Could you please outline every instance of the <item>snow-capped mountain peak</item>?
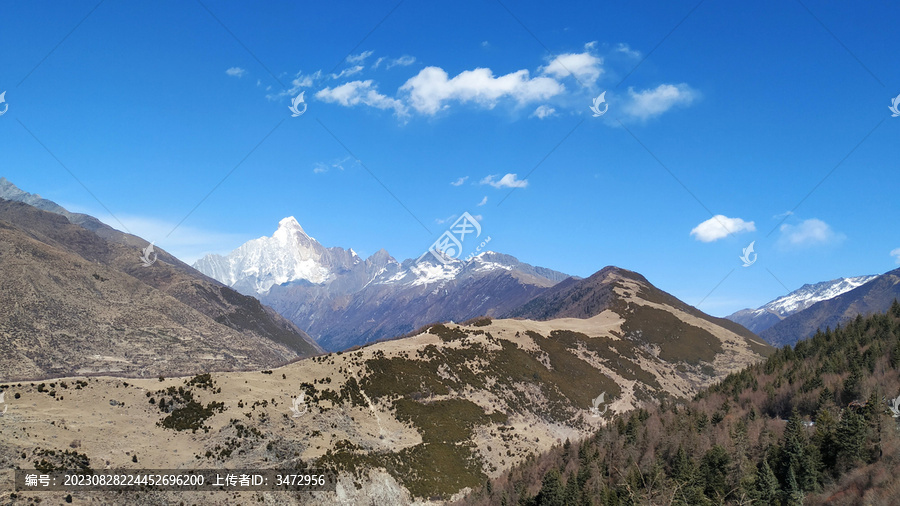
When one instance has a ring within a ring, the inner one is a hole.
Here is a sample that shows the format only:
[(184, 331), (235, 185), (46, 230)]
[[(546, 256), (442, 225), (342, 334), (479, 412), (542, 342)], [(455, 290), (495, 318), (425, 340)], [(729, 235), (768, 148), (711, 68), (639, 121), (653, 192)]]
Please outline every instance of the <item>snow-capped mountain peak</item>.
[(195, 262), (194, 267), (204, 273), (244, 293), (266, 293), (273, 285), (301, 281), (317, 284), (326, 283), (336, 273), (350, 268), (354, 263), (354, 256), (348, 251), (338, 248), (326, 249), (313, 238), (307, 235), (297, 220), (292, 216), (281, 220), (277, 229), (271, 237), (262, 237), (249, 241), (227, 255), (208, 255)]
[(830, 299), (856, 288), (878, 277), (873, 275), (863, 276), (843, 278), (812, 284), (807, 284), (787, 295), (778, 298), (768, 303), (759, 309), (771, 311), (784, 316), (800, 311), (820, 301)]
[(294, 216), (289, 216), (279, 221), (278, 228), (277, 232), (288, 233), (301, 233), (305, 235), (305, 232), (300, 224)]
[(807, 284), (792, 292), (776, 299), (756, 309), (745, 309), (725, 317), (742, 325), (754, 332), (758, 333), (771, 327), (783, 319), (807, 308), (818, 302), (831, 299), (856, 288), (878, 277), (873, 275), (843, 278), (812, 284)]

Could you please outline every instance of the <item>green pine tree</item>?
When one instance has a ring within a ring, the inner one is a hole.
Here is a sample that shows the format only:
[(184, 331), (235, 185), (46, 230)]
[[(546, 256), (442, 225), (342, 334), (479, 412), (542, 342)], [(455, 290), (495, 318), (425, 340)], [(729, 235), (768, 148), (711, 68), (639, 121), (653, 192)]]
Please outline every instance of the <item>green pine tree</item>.
[(763, 458), (757, 468), (755, 484), (756, 491), (755, 498), (758, 504), (770, 505), (775, 504), (778, 496), (778, 481), (766, 458)]
[(581, 492), (576, 475), (573, 473), (567, 480), (564, 493), (564, 505), (577, 505), (581, 503)]
[(788, 421), (782, 440), (781, 465), (782, 473), (786, 483), (789, 470), (793, 474), (800, 490), (807, 492), (815, 490), (818, 485), (818, 453), (808, 441), (804, 424), (796, 408)]
[(786, 482), (783, 491), (783, 502), (784, 506), (801, 506), (803, 501), (803, 494), (797, 481), (793, 469), (789, 469)]
[(706, 496), (718, 502), (723, 501), (727, 493), (726, 486), (727, 473), (729, 469), (730, 457), (726, 449), (719, 445), (714, 445), (703, 457), (700, 470), (700, 479), (705, 482), (705, 487), (704, 492)]
[(542, 483), (542, 487), (536, 498), (536, 502), (537, 506), (565, 506), (564, 489), (559, 471), (556, 469), (552, 469), (545, 474)]
[(838, 451), (837, 434), (838, 421), (830, 409), (823, 407), (817, 411), (815, 418), (815, 430), (811, 442), (817, 448), (821, 464), (825, 471), (836, 477), (836, 467)]
[(862, 461), (867, 437), (867, 425), (864, 417), (860, 414), (850, 409), (844, 409), (837, 429), (836, 436), (838, 449), (837, 456), (837, 468), (838, 472), (844, 472)]

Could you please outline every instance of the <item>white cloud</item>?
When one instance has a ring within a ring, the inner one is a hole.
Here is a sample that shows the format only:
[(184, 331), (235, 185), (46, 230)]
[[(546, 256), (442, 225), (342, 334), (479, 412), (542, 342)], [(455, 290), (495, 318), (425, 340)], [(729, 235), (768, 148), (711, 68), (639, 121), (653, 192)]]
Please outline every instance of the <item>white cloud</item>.
[(386, 65), (386, 68), (389, 69), (396, 66), (403, 66), (403, 67), (412, 65), (416, 62), (416, 58), (412, 56), (406, 55), (405, 55), (393, 60)]
[(892, 250), (890, 253), (891, 256), (894, 256), (897, 264), (900, 264), (900, 248), (899, 248)]
[(333, 161), (327, 163), (317, 162), (314, 167), (313, 170), (314, 173), (318, 174), (327, 172), (332, 169), (344, 170), (344, 165), (349, 161), (354, 160), (349, 156), (342, 159), (337, 159)]
[(362, 63), (370, 56), (375, 52), (371, 50), (369, 51), (365, 51), (357, 55), (348, 55), (345, 60), (350, 63)]
[(348, 107), (362, 104), (381, 109), (394, 109), (396, 116), (404, 116), (407, 111), (402, 102), (379, 93), (371, 80), (364, 81), (352, 81), (333, 88), (328, 87), (315, 93), (316, 98), (325, 102), (336, 103)]
[(376, 69), (380, 66), (382, 62), (386, 60), (386, 57), (379, 57), (375, 62), (372, 67), (374, 69)]
[(637, 50), (632, 50), (628, 44), (624, 43), (619, 43), (615, 49), (616, 52), (622, 53), (629, 57), (637, 59), (641, 56), (641, 52)]
[(774, 219), (784, 219), (794, 214), (793, 211), (787, 211), (773, 216)]
[(560, 79), (573, 75), (578, 81), (586, 85), (590, 85), (597, 81), (603, 72), (602, 66), (603, 59), (593, 55), (588, 52), (583, 53), (571, 53), (563, 54), (558, 56), (546, 66), (539, 69), (542, 74), (551, 76)]
[(825, 222), (819, 219), (812, 218), (803, 221), (797, 225), (783, 224), (780, 228), (781, 235), (779, 242), (783, 245), (798, 247), (803, 247), (828, 244), (841, 241), (846, 237), (843, 234), (837, 233)]
[(460, 186), (465, 183), (465, 181), (470, 177), (468, 176), (464, 176), (466, 177), (461, 177), (455, 181), (450, 183), (451, 185), (456, 186)]
[(701, 242), (712, 242), (726, 237), (730, 234), (735, 234), (743, 232), (752, 232), (756, 230), (754, 221), (747, 222), (739, 218), (729, 218), (723, 215), (717, 215), (699, 224), (689, 234)]
[(547, 99), (563, 92), (565, 88), (560, 83), (548, 77), (530, 77), (528, 70), (521, 70), (495, 78), (489, 68), (478, 68), (468, 71), (464, 71), (450, 80), (446, 71), (438, 67), (430, 66), (423, 69), (415, 76), (411, 78), (399, 89), (406, 94), (410, 104), (417, 112), (432, 115), (449, 106), (444, 103), (455, 100), (461, 103), (474, 102), (486, 108), (493, 108), (501, 98), (511, 98), (522, 104)]
[(230, 76), (237, 77), (241, 77), (246, 74), (246, 70), (242, 68), (238, 67), (231, 67), (225, 71), (226, 74)]
[[(485, 205), (488, 201), (488, 197), (486, 196), (484, 196), (482, 200), (477, 206), (481, 206)], [(898, 251), (900, 251), (899, 249)]]
[[(322, 78), (322, 74), (321, 69), (311, 74), (304, 74), (299, 70), (291, 82), (292, 86), (290, 89), (281, 91), (282, 92), (271, 94), (267, 94), (266, 98), (270, 100), (276, 100), (286, 96), (292, 97), (297, 95), (302, 89), (311, 87), (314, 83)], [(272, 87), (267, 87), (267, 91)]]
[(677, 85), (667, 84), (660, 85), (654, 89), (649, 89), (637, 92), (632, 88), (628, 89), (629, 100), (624, 107), (626, 114), (639, 119), (647, 119), (661, 114), (676, 106), (684, 106), (689, 105), (698, 97), (698, 93), (686, 84), (682, 83)]
[(356, 65), (349, 68), (343, 69), (340, 73), (336, 74), (332, 73), (331, 76), (332, 79), (339, 79), (357, 74), (361, 72), (365, 68), (361, 65)]
[(517, 178), (517, 174), (512, 173), (508, 173), (498, 180), (494, 179), (498, 176), (492, 175), (487, 176), (480, 181), (480, 184), (485, 185), (485, 184), (493, 186), (495, 188), (526, 188), (528, 183), (527, 180), (520, 180)]
[(443, 224), (454, 220), (459, 216), (455, 214), (443, 219), (437, 218), (439, 219), (435, 219), (436, 224)]
[(541, 105), (535, 109), (535, 110), (531, 115), (531, 117), (536, 117), (542, 119), (553, 115), (557, 112), (554, 108), (546, 105)]

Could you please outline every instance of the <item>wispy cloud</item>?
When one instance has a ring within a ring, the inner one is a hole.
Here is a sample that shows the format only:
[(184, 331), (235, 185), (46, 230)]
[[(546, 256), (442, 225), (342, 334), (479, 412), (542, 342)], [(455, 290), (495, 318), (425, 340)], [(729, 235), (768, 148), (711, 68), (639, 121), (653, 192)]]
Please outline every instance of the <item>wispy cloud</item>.
[(465, 183), (465, 182), (469, 177), (470, 176), (459, 177), (456, 181), (450, 183), (451, 185), (456, 186), (460, 186)]
[(528, 184), (527, 180), (519, 180), (516, 173), (508, 173), (498, 180), (496, 179), (497, 175), (491, 175), (487, 176), (480, 181), (480, 185), (489, 185), (499, 189), (502, 188), (525, 188)]
[(488, 197), (486, 196), (484, 196), (482, 200), (476, 205), (479, 206), (484, 206), (488, 201)]
[(316, 98), (325, 102), (334, 103), (347, 107), (351, 107), (361, 104), (381, 109), (393, 109), (398, 117), (406, 115), (407, 111), (406, 106), (400, 101), (379, 93), (372, 80), (352, 81), (333, 88), (328, 87), (319, 91), (315, 94)]
[(556, 113), (556, 109), (547, 105), (542, 105), (537, 107), (530, 117), (536, 117), (540, 119), (544, 119), (545, 118), (553, 115)]
[(890, 255), (894, 257), (897, 264), (900, 264), (900, 248), (896, 248), (890, 252)]
[(615, 47), (615, 52), (621, 53), (631, 58), (637, 59), (641, 57), (641, 52), (636, 50), (632, 50), (628, 44), (624, 43), (620, 43)]
[(624, 106), (624, 110), (627, 115), (643, 120), (658, 116), (677, 106), (685, 106), (689, 105), (698, 98), (699, 94), (685, 83), (675, 85), (671, 84), (662, 84), (653, 89), (649, 89), (641, 91), (636, 91), (632, 88), (628, 88), (628, 101)]
[(338, 74), (331, 74), (331, 79), (339, 79), (357, 74), (363, 71), (364, 67), (363, 65), (355, 65), (355, 66), (344, 69)]
[(233, 77), (237, 77), (239, 78), (246, 74), (246, 70), (242, 68), (238, 67), (231, 67), (225, 71), (226, 74)]
[(341, 171), (345, 169), (344, 165), (353, 160), (353, 157), (348, 156), (341, 159), (337, 159), (327, 163), (319, 162), (314, 165), (313, 172), (317, 174), (325, 173), (333, 169), (337, 169)]
[(701, 223), (691, 230), (690, 235), (702, 242), (712, 242), (726, 237), (731, 234), (736, 234), (744, 232), (752, 232), (756, 230), (754, 221), (748, 221), (738, 218), (730, 218), (723, 215), (717, 215)]
[(362, 63), (375, 52), (373, 50), (369, 50), (356, 55), (348, 55), (345, 60), (350, 63)]
[(416, 58), (412, 56), (408, 55), (404, 55), (391, 61), (386, 65), (387, 69), (398, 66), (403, 66), (403, 67), (412, 65), (416, 62)]
[(277, 100), (283, 97), (289, 96), (292, 97), (294, 96), (305, 88), (310, 88), (318, 81), (322, 79), (322, 71), (318, 69), (317, 71), (309, 74), (305, 74), (301, 71), (297, 72), (291, 82), (291, 88), (277, 93), (267, 94), (266, 97), (269, 100)]
[(834, 231), (830, 225), (823, 221), (818, 219), (812, 218), (803, 221), (796, 225), (788, 224), (783, 224), (780, 228), (781, 236), (779, 240), (780, 245), (791, 247), (806, 247), (831, 244), (839, 242), (845, 239), (845, 235)]

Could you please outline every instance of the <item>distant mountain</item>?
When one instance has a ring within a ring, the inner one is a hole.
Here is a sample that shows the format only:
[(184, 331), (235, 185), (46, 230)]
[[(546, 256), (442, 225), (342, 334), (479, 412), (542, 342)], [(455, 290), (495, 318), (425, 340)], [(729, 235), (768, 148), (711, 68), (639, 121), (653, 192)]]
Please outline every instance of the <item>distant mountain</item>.
[(818, 302), (830, 299), (856, 288), (878, 277), (877, 275), (868, 275), (855, 277), (843, 278), (812, 284), (807, 284), (796, 290), (784, 296), (778, 298), (756, 309), (744, 309), (734, 313), (726, 318), (742, 325), (757, 334), (771, 327), (787, 317), (805, 309)]
[(862, 285), (829, 299), (820, 301), (799, 312), (793, 314), (759, 334), (764, 339), (775, 346), (792, 345), (799, 340), (810, 337), (819, 329), (824, 330), (828, 327), (833, 328), (854, 318), (858, 315), (866, 315), (888, 311), (894, 299), (900, 299), (900, 268), (876, 277)]
[[(243, 295), (202, 274), (157, 248), (158, 261), (146, 269), (140, 262), (141, 249), (149, 244), (144, 239), (114, 230), (90, 216), (70, 213), (53, 203), (24, 192), (2, 178), (0, 186), (0, 312), (0, 376), (7, 379), (66, 374), (109, 373), (128, 375), (186, 374), (204, 370), (226, 370), (270, 367), (322, 351), (307, 334), (254, 298)], [(48, 213), (31, 204), (56, 211)]]
[(243, 293), (258, 295), (261, 300), (314, 336), (319, 344), (329, 350), (339, 350), (408, 333), (424, 325), (439, 321), (461, 321), (480, 316), (501, 314), (516, 308), (568, 276), (559, 272), (523, 263), (511, 256), (492, 252), (485, 252), (467, 261), (448, 258), (440, 260), (428, 254), (421, 259), (399, 262), (382, 249), (363, 261), (352, 249), (326, 248), (310, 237), (293, 217), (282, 219), (273, 236), (251, 240), (227, 255), (209, 255), (197, 261), (193, 267)]
[(324, 284), (349, 271), (362, 261), (354, 251), (337, 248), (325, 248), (313, 238), (308, 236), (293, 216), (280, 220), (278, 228), (272, 237), (263, 237), (249, 241), (225, 256), (213, 254), (203, 257), (194, 264), (195, 268), (243, 293), (264, 294), (273, 286), (291, 282), (305, 281), (314, 284)]

